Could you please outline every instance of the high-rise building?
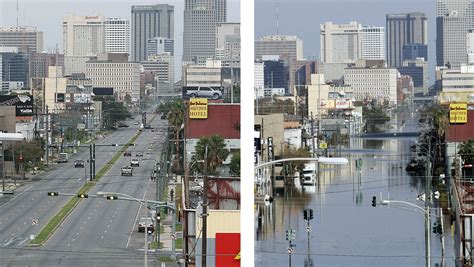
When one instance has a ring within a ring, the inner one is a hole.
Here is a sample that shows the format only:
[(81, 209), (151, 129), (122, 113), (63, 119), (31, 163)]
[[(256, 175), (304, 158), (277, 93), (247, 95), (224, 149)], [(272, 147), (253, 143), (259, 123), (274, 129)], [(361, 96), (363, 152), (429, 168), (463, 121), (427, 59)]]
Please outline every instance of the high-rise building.
[(350, 63), (361, 59), (361, 37), (360, 33), (362, 28), (361, 24), (355, 22), (351, 22), (348, 24), (334, 24), (331, 22), (326, 22), (320, 25), (320, 53), (321, 61), (325, 63)]
[(157, 54), (149, 56), (147, 60), (140, 62), (142, 66), (144, 71), (149, 72), (153, 74), (157, 83), (157, 90), (160, 92), (169, 92), (173, 90), (174, 86), (174, 63), (173, 65), (174, 60), (173, 56), (169, 53), (160, 53), (162, 54)]
[(264, 86), (264, 66), (263, 62), (255, 62), (254, 65), (254, 88), (255, 92), (254, 99), (264, 97), (264, 90), (263, 92)]
[(226, 12), (227, 0), (185, 0), (184, 21), (183, 48), (183, 62), (198, 62), (208, 58), (214, 58), (215, 54), (216, 30), (218, 23), (226, 22)]
[(119, 101), (123, 101), (126, 95), (129, 94), (134, 102), (138, 102), (140, 98), (140, 63), (128, 61), (128, 54), (124, 53), (123, 54), (117, 53), (110, 53), (106, 54), (99, 54), (96, 60), (91, 60), (86, 63), (86, 77), (91, 79), (92, 85), (96, 87), (113, 87), (116, 95)]
[(105, 51), (104, 40), (104, 18), (101, 16), (84, 16), (68, 15), (63, 21), (63, 45), (65, 64), (64, 74), (68, 75), (72, 73), (83, 73), (85, 70), (85, 62), (99, 53), (103, 53)]
[(19, 51), (17, 47), (0, 47), (0, 82), (1, 90), (21, 89), (28, 86), (29, 75), (28, 74), (28, 54), (23, 52)]
[(444, 16), (437, 17), (437, 26), (436, 49), (437, 66), (446, 66), (457, 68), (463, 64), (467, 63), (467, 18), (458, 14), (455, 10)]
[(17, 47), (19, 52), (23, 52), (29, 54), (43, 51), (43, 32), (37, 30), (36, 27), (0, 27), (0, 46), (7, 47)]
[(422, 58), (418, 58), (414, 60), (406, 60), (403, 62), (403, 66), (397, 68), (401, 75), (407, 75), (411, 76), (415, 87), (414, 94), (424, 94), (424, 95), (428, 94), (428, 65), (426, 61)]
[(147, 58), (150, 56), (154, 55), (158, 55), (164, 53), (168, 53), (173, 56), (174, 54), (174, 40), (172, 39), (160, 37), (153, 37), (155, 38), (148, 39), (146, 48)]
[(385, 27), (369, 26), (363, 26), (360, 33), (361, 47), (361, 59), (376, 60), (381, 59), (386, 61), (385, 34)]
[(42, 53), (35, 53), (30, 55), (29, 60), (29, 74), (31, 82), (30, 88), (36, 88), (40, 87), (40, 88), (44, 85), (43, 80), (44, 78), (48, 77), (48, 70), (49, 66), (56, 66), (56, 60), (58, 65), (64, 68), (64, 54), (58, 54), (56, 59), (56, 54)]
[(104, 24), (105, 48), (105, 53), (126, 53), (130, 54), (130, 23), (128, 19), (120, 18), (106, 18)]
[(262, 57), (268, 55), (278, 55), (281, 60), (282, 60), (289, 66), (292, 61), (301, 60), (303, 59), (303, 41), (295, 36), (290, 36), (275, 35), (271, 36), (264, 36), (259, 40), (255, 40), (255, 60), (262, 60)]
[(437, 0), (437, 17), (445, 16), (449, 14), (454, 11), (460, 16), (466, 17), (466, 29), (474, 29), (474, 5), (472, 0)]
[(395, 14), (390, 14), (386, 15), (386, 26), (387, 36), (386, 40), (387, 44), (386, 48), (387, 50), (387, 63), (389, 67), (398, 67), (402, 65), (403, 59), (403, 47), (408, 44), (416, 44), (427, 45), (428, 38), (427, 25), (427, 18), (425, 14), (420, 12), (411, 12), (413, 13)]
[(426, 61), (428, 61), (428, 52), (427, 45), (419, 44), (408, 44), (403, 46), (402, 55), (403, 53), (403, 61), (408, 60), (415, 60), (418, 58), (422, 58)]
[(222, 68), (220, 60), (207, 60), (205, 65), (197, 64), (188, 64), (183, 66), (182, 79), (182, 86), (193, 86), (216, 87), (222, 87)]
[(216, 30), (216, 42), (215, 55), (216, 59), (223, 61), (223, 65), (229, 65), (230, 62), (234, 62), (236, 63), (240, 62), (240, 23), (218, 23)]
[(281, 60), (264, 60), (264, 88), (284, 88), (286, 93), (288, 93), (289, 71), (289, 67), (285, 65), (285, 63)]
[(174, 6), (165, 4), (159, 4), (155, 5), (135, 5), (131, 7), (131, 59), (134, 61), (142, 61), (147, 59), (147, 53), (146, 49), (148, 40), (157, 37), (162, 37), (170, 39), (174, 39)]

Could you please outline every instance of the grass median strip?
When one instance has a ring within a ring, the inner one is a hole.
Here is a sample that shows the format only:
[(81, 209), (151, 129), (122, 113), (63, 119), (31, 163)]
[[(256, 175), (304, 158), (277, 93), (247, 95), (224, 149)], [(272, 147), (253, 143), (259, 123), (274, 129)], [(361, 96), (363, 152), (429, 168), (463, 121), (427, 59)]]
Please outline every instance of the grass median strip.
[[(83, 198), (72, 197), (60, 210), (56, 215), (51, 218), (49, 222), (45, 225), (36, 237), (29, 244), (29, 246), (40, 246), (44, 244), (51, 236), (54, 232), (65, 219), (74, 209)], [(93, 186), (106, 174), (117, 161), (121, 156), (126, 149), (137, 140), (141, 133), (142, 132), (137, 132), (123, 147), (122, 149), (118, 151), (110, 161), (103, 167), (99, 171), (96, 175), (96, 180), (94, 181), (88, 182), (79, 190), (78, 194), (84, 194), (88, 193)], [(155, 115), (152, 120), (156, 117)]]

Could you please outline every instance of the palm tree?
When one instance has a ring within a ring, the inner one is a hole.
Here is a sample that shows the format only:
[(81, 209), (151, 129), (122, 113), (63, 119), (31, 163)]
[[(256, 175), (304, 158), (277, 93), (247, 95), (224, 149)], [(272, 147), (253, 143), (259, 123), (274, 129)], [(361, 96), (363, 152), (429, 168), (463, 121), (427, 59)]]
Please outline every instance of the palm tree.
[[(226, 148), (226, 144), (224, 140), (221, 136), (215, 135), (210, 137), (204, 137), (199, 139), (195, 147), (196, 154), (194, 154), (191, 160), (193, 168), (192, 167), (191, 171), (198, 171), (202, 173), (204, 168), (204, 164), (198, 161), (206, 159), (208, 173), (215, 174), (218, 167), (222, 165), (229, 155), (230, 151)], [(206, 156), (206, 146), (207, 148), (207, 159)]]
[(185, 117), (185, 108), (182, 100), (180, 99), (176, 99), (169, 104), (169, 109), (166, 118), (171, 125), (173, 126), (175, 132), (176, 144), (177, 166), (177, 170), (179, 170), (179, 156), (178, 158), (179, 152), (179, 132), (184, 121)]

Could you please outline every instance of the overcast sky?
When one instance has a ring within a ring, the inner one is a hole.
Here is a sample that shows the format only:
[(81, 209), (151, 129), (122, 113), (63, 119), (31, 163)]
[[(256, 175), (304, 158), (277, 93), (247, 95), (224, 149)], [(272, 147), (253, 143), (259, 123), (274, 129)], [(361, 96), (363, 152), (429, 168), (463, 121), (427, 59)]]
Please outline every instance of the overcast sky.
[[(36, 26), (44, 35), (44, 50), (48, 51), (52, 51), (57, 43), (62, 52), (62, 21), (65, 15), (71, 14), (80, 15), (101, 15), (105, 17), (117, 17), (130, 19), (131, 15), (131, 5), (152, 4), (169, 4), (174, 6), (175, 18), (175, 62), (180, 62), (182, 55), (183, 14), (184, 10), (184, 0), (79, 0), (18, 0), (19, 11), (18, 16), (20, 26)], [(0, 0), (0, 26), (16, 26), (17, 14), (17, 0)], [(227, 0), (228, 4), (227, 9), (228, 11), (227, 22), (240, 22), (240, 0)], [(180, 64), (175, 64), (175, 73), (180, 71)]]
[(395, 13), (404, 13), (416, 11), (424, 12), (428, 18), (428, 42), (430, 71), (430, 84), (434, 82), (432, 78), (433, 76), (435, 63), (436, 11), (436, 0), (277, 0), (255, 0), (255, 38), (258, 39), (262, 35), (276, 34), (277, 30), (276, 23), (276, 10), (278, 1), (279, 34), (288, 35), (296, 35), (303, 40), (304, 46), (304, 56), (309, 59), (317, 57), (319, 53), (320, 45), (320, 24), (326, 21), (331, 21), (338, 24), (344, 24), (352, 21), (356, 21), (365, 25), (385, 26), (385, 18), (386, 14)]

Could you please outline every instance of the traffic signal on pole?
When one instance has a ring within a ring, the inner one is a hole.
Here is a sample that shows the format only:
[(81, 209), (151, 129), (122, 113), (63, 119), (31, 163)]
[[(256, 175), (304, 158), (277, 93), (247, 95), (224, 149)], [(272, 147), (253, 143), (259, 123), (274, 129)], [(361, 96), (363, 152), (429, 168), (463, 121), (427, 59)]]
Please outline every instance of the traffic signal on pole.
[(286, 240), (290, 240), (291, 236), (291, 234), (290, 230), (286, 230)]
[(373, 196), (372, 201), (372, 206), (375, 207), (376, 207), (376, 196)]
[(48, 194), (47, 192), (48, 196), (57, 196), (60, 194), (57, 192), (48, 192)]
[(304, 220), (308, 220), (308, 212), (307, 211), (309, 210), (305, 209), (303, 210)]
[(109, 195), (105, 197), (107, 198), (105, 199), (111, 200), (115, 200), (119, 198), (117, 196)]
[(77, 194), (77, 197), (80, 198), (88, 198), (88, 194)]
[(309, 220), (312, 220), (313, 218), (313, 210), (311, 209), (309, 209)]

